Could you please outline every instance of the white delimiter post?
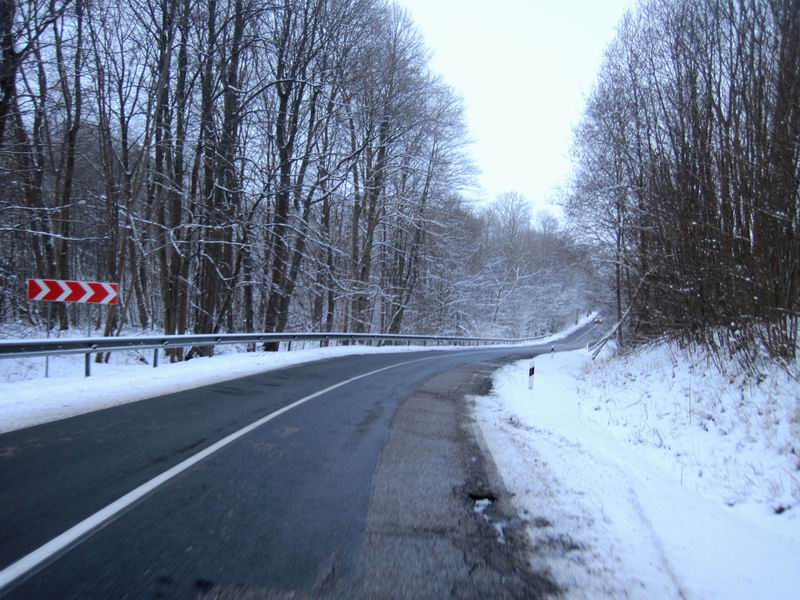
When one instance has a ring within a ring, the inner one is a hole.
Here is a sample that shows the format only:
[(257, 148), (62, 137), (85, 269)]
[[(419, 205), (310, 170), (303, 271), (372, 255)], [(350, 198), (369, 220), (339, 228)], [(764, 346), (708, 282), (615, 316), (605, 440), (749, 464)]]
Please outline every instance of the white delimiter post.
[(531, 361), (528, 374), (528, 389), (531, 390), (533, 389), (533, 385), (535, 368), (535, 362)]

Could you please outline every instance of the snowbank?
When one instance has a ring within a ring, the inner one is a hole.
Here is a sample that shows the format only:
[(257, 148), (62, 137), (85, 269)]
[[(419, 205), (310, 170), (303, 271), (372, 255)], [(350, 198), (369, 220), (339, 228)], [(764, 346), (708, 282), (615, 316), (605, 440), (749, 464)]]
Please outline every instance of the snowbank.
[(476, 416), (488, 445), (534, 544), (533, 566), (548, 569), (572, 597), (796, 598), (800, 583), (800, 385), (778, 369), (765, 373), (761, 383), (745, 381), (741, 376), (720, 373), (699, 356), (689, 355), (663, 344), (627, 358), (592, 361), (584, 350), (537, 359), (534, 391), (527, 390), (527, 361), (506, 367), (496, 374), (494, 392), (490, 397), (476, 399)]

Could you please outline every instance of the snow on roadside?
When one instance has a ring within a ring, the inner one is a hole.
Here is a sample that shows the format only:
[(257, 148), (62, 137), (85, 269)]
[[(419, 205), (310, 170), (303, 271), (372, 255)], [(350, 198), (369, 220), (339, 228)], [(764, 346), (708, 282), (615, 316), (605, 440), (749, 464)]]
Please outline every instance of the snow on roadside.
[(534, 391), (527, 390), (527, 360), (497, 371), (493, 395), (475, 399), (475, 412), (481, 431), (532, 540), (534, 569), (548, 569), (570, 597), (701, 598), (795, 598), (800, 585), (800, 385), (777, 369), (765, 373), (760, 384), (720, 373), (703, 360), (662, 344), (627, 358), (591, 360), (585, 350), (537, 358)]

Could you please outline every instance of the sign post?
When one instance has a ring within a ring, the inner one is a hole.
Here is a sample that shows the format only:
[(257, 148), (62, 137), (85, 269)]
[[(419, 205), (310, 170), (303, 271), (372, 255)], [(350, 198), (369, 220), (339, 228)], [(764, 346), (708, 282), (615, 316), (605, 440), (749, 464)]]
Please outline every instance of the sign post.
[[(102, 282), (86, 282), (67, 280), (43, 279), (36, 278), (27, 280), (27, 300), (48, 302), (47, 319), (47, 338), (49, 338), (52, 324), (52, 302), (112, 305), (118, 304), (119, 292), (119, 287), (118, 283)], [(90, 366), (91, 352), (87, 352), (85, 358), (85, 377), (90, 376)], [(87, 305), (87, 336), (91, 337), (91, 327), (89, 307)], [(49, 377), (49, 357), (46, 357), (45, 370), (45, 377)]]
[[(52, 326), (52, 303), (48, 303), (47, 308), (47, 327), (46, 336), (49, 340)], [(45, 378), (49, 378), (49, 356), (46, 356), (45, 369)]]

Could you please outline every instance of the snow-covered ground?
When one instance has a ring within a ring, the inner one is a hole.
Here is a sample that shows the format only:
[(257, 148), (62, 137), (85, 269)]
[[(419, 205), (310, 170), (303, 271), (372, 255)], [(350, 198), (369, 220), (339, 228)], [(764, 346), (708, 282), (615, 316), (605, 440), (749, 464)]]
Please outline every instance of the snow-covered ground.
[(497, 371), (492, 395), (475, 399), (475, 413), (482, 432), (532, 542), (534, 567), (548, 570), (567, 591), (567, 597), (704, 598), (797, 598), (800, 587), (800, 384), (778, 369), (765, 371), (760, 383), (748, 382), (731, 367), (729, 375), (720, 372), (698, 355), (690, 355), (667, 345), (657, 345), (626, 358), (599, 358), (593, 363), (585, 350), (537, 358), (534, 390), (527, 390), (528, 360)]

